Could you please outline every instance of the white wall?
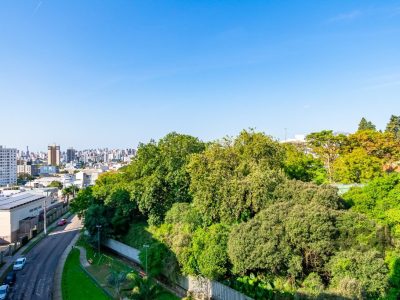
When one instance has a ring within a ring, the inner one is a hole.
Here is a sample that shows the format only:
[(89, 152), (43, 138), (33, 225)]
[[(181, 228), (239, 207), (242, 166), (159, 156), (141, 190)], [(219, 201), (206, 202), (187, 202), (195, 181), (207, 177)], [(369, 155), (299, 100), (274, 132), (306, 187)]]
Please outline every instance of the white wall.
[[(29, 203), (11, 210), (11, 217), (9, 215), (8, 218), (11, 219), (10, 223), (11, 225), (10, 232), (13, 232), (19, 229), (19, 221), (26, 218), (31, 217), (37, 216), (43, 208), (44, 204), (44, 199), (39, 199), (39, 200)], [(50, 207), (51, 205), (51, 198), (49, 197), (47, 198), (46, 199), (46, 207)], [(4, 210), (5, 214), (6, 214), (10, 215), (10, 212)]]
[(2, 238), (6, 238), (6, 237), (10, 238), (11, 234), (11, 226), (10, 215), (8, 211), (0, 211), (0, 239)]

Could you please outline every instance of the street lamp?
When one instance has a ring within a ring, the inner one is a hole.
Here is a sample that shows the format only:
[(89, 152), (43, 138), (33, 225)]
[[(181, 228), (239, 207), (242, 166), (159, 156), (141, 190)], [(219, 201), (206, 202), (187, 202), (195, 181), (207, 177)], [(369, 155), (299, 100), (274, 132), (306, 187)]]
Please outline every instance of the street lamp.
[(144, 243), (143, 248), (145, 248), (145, 267), (146, 275), (148, 278), (148, 265), (147, 261), (148, 251), (149, 245), (147, 244), (145, 244)]
[(98, 252), (100, 255), (100, 231), (102, 227), (102, 225), (96, 225), (96, 227), (98, 231)]

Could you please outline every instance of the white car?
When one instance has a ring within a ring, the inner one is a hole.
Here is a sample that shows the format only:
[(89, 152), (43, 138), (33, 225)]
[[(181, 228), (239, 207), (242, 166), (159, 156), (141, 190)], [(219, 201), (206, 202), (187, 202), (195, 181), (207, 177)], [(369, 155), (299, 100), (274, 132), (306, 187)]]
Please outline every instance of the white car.
[(0, 288), (0, 300), (6, 299), (9, 289), (9, 287), (6, 283), (5, 285), (1, 285)]
[(13, 267), (13, 269), (14, 271), (21, 270), (24, 268), (26, 262), (26, 258), (24, 257), (20, 257), (22, 258), (17, 259), (14, 264)]

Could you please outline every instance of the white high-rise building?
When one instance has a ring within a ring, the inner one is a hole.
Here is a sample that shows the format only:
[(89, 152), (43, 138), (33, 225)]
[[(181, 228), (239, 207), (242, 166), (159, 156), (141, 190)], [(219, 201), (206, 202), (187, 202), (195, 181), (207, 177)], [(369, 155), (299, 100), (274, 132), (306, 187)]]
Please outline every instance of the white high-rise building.
[(17, 156), (16, 158), (17, 151), (16, 149), (6, 148), (2, 148), (4, 147), (0, 146), (0, 186), (15, 185), (17, 182)]

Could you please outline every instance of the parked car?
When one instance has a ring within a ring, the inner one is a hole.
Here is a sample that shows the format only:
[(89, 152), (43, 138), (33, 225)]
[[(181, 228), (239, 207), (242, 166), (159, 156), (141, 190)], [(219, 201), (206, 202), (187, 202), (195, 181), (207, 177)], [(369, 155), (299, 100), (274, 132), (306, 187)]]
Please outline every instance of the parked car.
[(6, 299), (7, 297), (7, 295), (9, 290), (9, 286), (6, 284), (2, 285), (0, 287), (0, 300)]
[(57, 225), (60, 226), (64, 226), (67, 222), (67, 220), (66, 219), (62, 219), (58, 221)]
[(4, 281), (4, 284), (11, 286), (16, 282), (16, 273), (12, 271), (13, 272), (9, 272), (6, 277)]
[(26, 262), (26, 258), (24, 257), (20, 257), (22, 258), (17, 259), (14, 264), (13, 266), (13, 270), (15, 271), (18, 270), (22, 270), (24, 267)]

